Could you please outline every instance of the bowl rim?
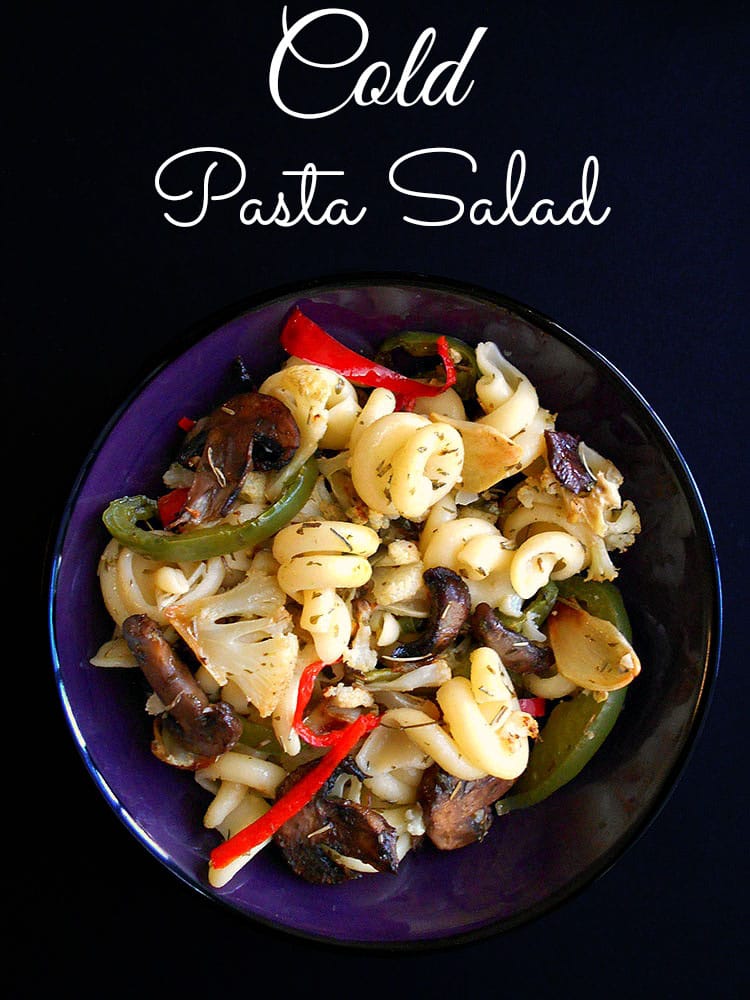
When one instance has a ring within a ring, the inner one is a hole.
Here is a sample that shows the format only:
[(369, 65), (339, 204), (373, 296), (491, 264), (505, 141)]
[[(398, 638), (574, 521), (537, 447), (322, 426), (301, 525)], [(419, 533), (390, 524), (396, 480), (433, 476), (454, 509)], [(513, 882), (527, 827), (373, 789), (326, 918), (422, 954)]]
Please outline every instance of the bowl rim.
[[(586, 887), (606, 874), (645, 833), (667, 803), (681, 778), (705, 727), (719, 672), (723, 625), (723, 598), (720, 566), (714, 535), (697, 482), (672, 435), (647, 399), (610, 360), (542, 311), (505, 294), (473, 282), (418, 271), (348, 270), (300, 279), (257, 291), (223, 306), (166, 339), (155, 359), (134, 382), (133, 388), (116, 407), (91, 444), (49, 534), (44, 563), (47, 639), (51, 655), (54, 679), (66, 723), (86, 769), (106, 801), (131, 834), (178, 879), (206, 899), (270, 931), (340, 950), (411, 952), (465, 945), (510, 931), (539, 918), (579, 895)], [(123, 808), (105, 776), (96, 766), (78, 724), (66, 688), (56, 636), (56, 598), (63, 551), (71, 518), (90, 470), (113, 428), (139, 395), (159, 374), (205, 337), (233, 319), (291, 297), (310, 297), (326, 291), (369, 286), (421, 288), (469, 298), (506, 310), (552, 336), (586, 360), (604, 369), (632, 398), (655, 433), (681, 486), (711, 568), (711, 605), (707, 645), (703, 652), (700, 689), (676, 759), (642, 817), (590, 866), (556, 892), (513, 918), (492, 920), (472, 930), (437, 937), (385, 941), (342, 939), (289, 926), (280, 920), (249, 912), (194, 880), (140, 826), (136, 818)]]

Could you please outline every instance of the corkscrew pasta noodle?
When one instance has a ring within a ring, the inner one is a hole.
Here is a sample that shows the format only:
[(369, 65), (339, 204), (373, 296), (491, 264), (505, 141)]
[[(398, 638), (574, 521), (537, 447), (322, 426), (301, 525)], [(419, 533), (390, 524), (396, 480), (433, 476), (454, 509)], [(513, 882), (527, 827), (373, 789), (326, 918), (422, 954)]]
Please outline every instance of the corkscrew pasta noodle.
[(351, 473), (355, 489), (370, 508), (390, 518), (401, 517), (422, 520), (432, 506), (450, 492), (460, 479), (464, 450), (460, 434), (448, 424), (435, 422), (416, 413), (391, 413), (377, 419), (363, 430), (352, 450)]
[(381, 542), (376, 532), (366, 526), (337, 521), (290, 524), (276, 535), (273, 545), (273, 554), (279, 563), (278, 582), (287, 595), (302, 606), (301, 625), (312, 635), (318, 655), (325, 662), (334, 662), (342, 656), (351, 638), (352, 624), (350, 610), (336, 590), (354, 590), (370, 581), (372, 569), (366, 557), (373, 554)]
[(544, 531), (529, 536), (512, 555), (509, 572), (511, 583), (515, 591), (524, 599), (530, 598), (551, 580), (565, 579), (581, 571), (586, 561), (586, 552), (584, 546), (569, 533), (562, 531)]
[(464, 755), (454, 738), (437, 722), (426, 713), (418, 709), (404, 707), (391, 709), (384, 713), (381, 725), (385, 727), (395, 726), (407, 733), (410, 739), (447, 773), (466, 781), (476, 780), (486, 776), (487, 772)]
[(476, 354), (477, 364), (482, 374), (476, 385), (476, 394), (485, 414), (479, 421), (494, 428), (518, 447), (518, 458), (506, 468), (499, 480), (526, 468), (537, 458), (544, 453), (544, 430), (553, 426), (553, 421), (549, 412), (540, 406), (536, 390), (527, 377), (504, 357), (495, 343), (482, 343), (477, 346)]
[(159, 564), (121, 545), (112, 538), (101, 555), (98, 572), (101, 590), (106, 607), (114, 621), (119, 625), (131, 614), (147, 614), (159, 624), (166, 624), (164, 609), (215, 594), (224, 583), (227, 568), (219, 557), (195, 564)]

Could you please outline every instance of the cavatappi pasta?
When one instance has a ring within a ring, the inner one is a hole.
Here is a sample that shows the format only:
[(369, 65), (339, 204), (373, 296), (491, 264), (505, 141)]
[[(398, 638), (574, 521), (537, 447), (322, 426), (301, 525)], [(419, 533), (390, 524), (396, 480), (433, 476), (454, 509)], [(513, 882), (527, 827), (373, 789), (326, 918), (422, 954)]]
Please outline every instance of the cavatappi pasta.
[[(389, 837), (391, 872), (414, 849), (432, 838), (444, 804), (434, 790), (436, 773), (457, 789), (492, 787), (486, 810), (523, 776), (551, 709), (583, 695), (601, 703), (636, 677), (641, 665), (627, 635), (564, 587), (566, 581), (609, 585), (618, 576), (612, 554), (626, 551), (641, 529), (637, 511), (621, 494), (623, 476), (613, 464), (577, 438), (562, 458), (575, 466), (576, 485), (560, 473), (556, 417), (543, 406), (531, 381), (504, 357), (501, 345), (486, 341), (474, 349), (477, 376), (469, 391), (406, 397), (395, 388), (359, 382), (318, 359), (290, 355), (286, 364), (261, 382), (259, 392), (284, 404), (300, 432), (290, 459), (277, 468), (249, 459), (227, 508), (194, 526), (151, 523), (166, 543), (157, 557), (116, 530), (101, 555), (98, 580), (115, 630), (91, 662), (106, 669), (143, 666), (146, 644), (129, 638), (130, 621), (153, 621), (170, 647), (182, 650), (206, 706), (224, 705), (239, 727), (239, 736), (213, 756), (198, 752), (185, 737), (176, 699), (167, 704), (154, 687), (146, 698), (163, 760), (190, 770), (207, 794), (203, 823), (225, 842), (269, 813), (291, 780), (323, 760), (336, 733), (366, 713), (379, 722), (357, 742), (343, 764), (315, 794), (371, 823), (377, 813), (379, 844)], [(170, 557), (169, 540), (223, 525), (236, 531), (276, 508), (296, 477), (312, 467), (311, 487), (305, 501), (285, 522), (260, 540), (201, 558)], [(383, 870), (370, 857), (351, 854), (331, 818), (307, 834), (342, 878)], [(183, 510), (194, 516), (197, 451), (169, 466), (164, 479), (171, 496), (182, 489)], [(216, 888), (226, 884), (277, 836), (269, 833), (224, 866), (208, 865), (208, 879)], [(220, 442), (207, 457), (220, 487), (227, 487)], [(317, 744), (309, 733), (334, 734), (330, 743)], [(298, 857), (294, 869), (308, 877)]]

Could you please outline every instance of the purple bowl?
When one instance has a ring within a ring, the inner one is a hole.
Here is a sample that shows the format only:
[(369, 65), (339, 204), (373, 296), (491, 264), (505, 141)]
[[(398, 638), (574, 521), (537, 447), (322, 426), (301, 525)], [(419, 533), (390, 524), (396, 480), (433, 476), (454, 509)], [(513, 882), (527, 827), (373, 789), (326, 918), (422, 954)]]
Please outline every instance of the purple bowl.
[[(286, 287), (242, 303), (190, 335), (179, 356), (164, 363), (143, 382), (105, 428), (79, 476), (61, 521), (50, 570), (50, 636), (57, 683), (69, 726), (93, 780), (134, 836), (178, 878), (238, 913), (291, 934), (332, 943), (385, 948), (430, 947), (467, 941), (518, 926), (561, 904), (607, 870), (651, 823), (679, 778), (705, 717), (718, 665), (721, 625), (721, 588), (713, 537), (695, 482), (670, 435), (645, 400), (609, 362), (546, 317), (491, 291), (419, 275), (363, 274)], [(470, 340), (495, 340), (535, 384), (544, 406), (558, 414), (558, 426), (575, 431), (624, 470), (626, 495), (634, 500), (644, 524), (638, 543), (620, 561), (622, 586), (643, 668), (612, 735), (588, 767), (568, 786), (533, 808), (497, 819), (485, 841), (456, 852), (440, 853), (428, 845), (408, 856), (399, 874), (364, 878), (336, 887), (314, 887), (295, 877), (272, 848), (263, 852), (224, 890), (213, 890), (206, 881), (207, 858), (217, 836), (201, 826), (207, 798), (191, 776), (160, 763), (149, 751), (150, 733), (139, 680), (132, 672), (92, 668), (88, 660), (112, 630), (100, 597), (95, 568), (107, 538), (100, 516), (111, 498), (154, 490), (178, 440), (177, 419), (209, 410), (222, 390), (231, 360), (240, 355), (260, 378), (284, 358), (277, 337), (288, 309), (301, 300), (322, 326), (357, 350), (366, 350), (390, 331), (424, 328)]]

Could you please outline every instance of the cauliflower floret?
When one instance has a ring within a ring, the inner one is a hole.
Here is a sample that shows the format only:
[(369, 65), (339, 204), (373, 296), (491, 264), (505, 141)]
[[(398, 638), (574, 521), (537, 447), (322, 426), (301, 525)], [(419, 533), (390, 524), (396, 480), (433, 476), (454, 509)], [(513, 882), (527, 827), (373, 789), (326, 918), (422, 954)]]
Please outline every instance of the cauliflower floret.
[(168, 619), (200, 660), (208, 673), (221, 688), (231, 680), (263, 717), (270, 716), (291, 681), (299, 647), (298, 639), (294, 632), (291, 616), (285, 607), (285, 595), (273, 576), (254, 565), (249, 571), (244, 581), (227, 591), (184, 606), (173, 606), (165, 612)]
[(194, 480), (195, 472), (174, 461), (167, 469), (163, 476), (163, 482), (166, 487), (170, 489), (179, 488), (189, 488)]
[[(324, 475), (319, 475), (312, 492), (307, 501), (301, 509), (291, 520), (295, 523), (300, 523), (318, 520), (325, 521), (353, 520), (337, 501), (336, 497), (329, 487)], [(322, 461), (318, 462), (322, 467)]]
[(372, 580), (374, 601), (379, 607), (387, 609), (398, 608), (406, 602), (418, 597), (424, 597), (426, 588), (423, 579), (424, 566), (421, 561), (399, 566), (377, 566), (373, 569)]
[(614, 581), (619, 573), (613, 563), (603, 539), (592, 535), (588, 542), (587, 549), (589, 562), (587, 568), (586, 579), (592, 581)]
[(246, 476), (240, 491), (240, 495), (242, 499), (250, 503), (265, 504), (265, 492), (268, 473), (256, 470), (251, 470)]
[(260, 392), (273, 396), (288, 407), (300, 431), (300, 445), (293, 459), (269, 485), (267, 492), (270, 499), (278, 496), (285, 484), (318, 448), (339, 450), (346, 447), (351, 430), (361, 410), (354, 386), (337, 372), (321, 366), (302, 363), (288, 366), (272, 375), (261, 384)]
[(340, 450), (346, 447), (353, 425), (361, 409), (359, 405), (355, 388), (348, 380), (333, 370), (319, 365), (300, 364), (287, 367), (272, 375), (262, 385), (259, 391), (276, 397), (286, 404), (294, 416), (299, 427), (303, 442), (310, 437), (324, 449)]
[(331, 705), (340, 708), (369, 707), (374, 704), (374, 697), (368, 690), (358, 685), (340, 683), (327, 687), (323, 692), (323, 696), (330, 701)]
[(342, 655), (343, 662), (353, 670), (363, 673), (376, 668), (378, 659), (376, 651), (373, 647), (373, 634), (370, 625), (360, 623), (357, 627), (353, 638), (348, 648), (345, 649)]
[(398, 539), (388, 544), (386, 554), (379, 558), (378, 565), (383, 566), (399, 566), (419, 563), (421, 558), (419, 548), (415, 542), (404, 539)]
[(621, 552), (634, 543), (636, 534), (640, 533), (641, 527), (640, 518), (632, 501), (627, 500), (620, 511), (613, 515), (609, 521), (605, 537), (608, 550), (617, 550)]

